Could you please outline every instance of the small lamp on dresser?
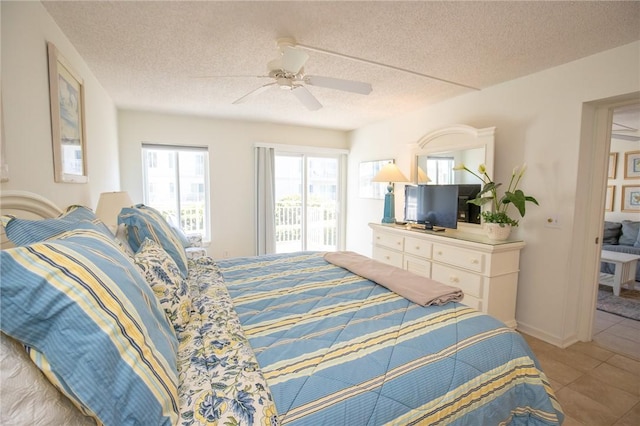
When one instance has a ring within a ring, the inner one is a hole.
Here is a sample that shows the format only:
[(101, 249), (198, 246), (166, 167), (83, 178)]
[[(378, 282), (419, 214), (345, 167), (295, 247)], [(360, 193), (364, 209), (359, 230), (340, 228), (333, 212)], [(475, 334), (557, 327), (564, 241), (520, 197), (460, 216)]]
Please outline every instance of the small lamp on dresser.
[(384, 166), (372, 180), (374, 182), (388, 182), (387, 191), (385, 195), (384, 212), (382, 223), (395, 223), (395, 207), (394, 188), (393, 184), (396, 183), (409, 182), (409, 181), (394, 163), (389, 163)]

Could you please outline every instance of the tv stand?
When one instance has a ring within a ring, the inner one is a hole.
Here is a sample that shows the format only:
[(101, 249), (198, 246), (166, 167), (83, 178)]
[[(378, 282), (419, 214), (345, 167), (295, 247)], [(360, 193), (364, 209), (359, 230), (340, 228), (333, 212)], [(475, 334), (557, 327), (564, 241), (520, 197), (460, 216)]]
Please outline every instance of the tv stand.
[(426, 223), (410, 223), (409, 225), (412, 230), (420, 230), (427, 231), (440, 232), (444, 232), (446, 228), (442, 227), (435, 226), (428, 222)]
[(449, 230), (445, 233), (437, 231), (437, 227), (432, 230), (416, 229), (383, 224), (369, 223), (373, 231), (373, 258), (377, 260), (462, 289), (464, 293), (463, 303), (495, 317), (510, 327), (516, 328), (515, 313), (520, 251), (525, 245), (523, 241), (493, 242), (482, 235), (465, 234), (456, 230)]
[(410, 227), (411, 229), (424, 230), (431, 230), (433, 229), (433, 225), (431, 223), (427, 222), (425, 223), (410, 223)]

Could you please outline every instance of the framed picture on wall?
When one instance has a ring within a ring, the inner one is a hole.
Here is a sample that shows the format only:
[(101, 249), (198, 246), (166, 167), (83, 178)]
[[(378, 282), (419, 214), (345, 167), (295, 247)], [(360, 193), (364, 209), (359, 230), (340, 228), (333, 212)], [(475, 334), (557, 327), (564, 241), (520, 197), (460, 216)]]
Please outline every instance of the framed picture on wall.
[(621, 212), (640, 212), (640, 185), (622, 185), (622, 195)]
[(359, 168), (359, 197), (363, 198), (384, 199), (387, 189), (387, 184), (384, 183), (372, 182), (372, 180), (382, 168), (384, 166), (389, 163), (393, 163), (394, 159), (387, 159), (385, 160), (378, 160), (361, 162)]
[(617, 153), (611, 153), (609, 154), (608, 173), (608, 178), (611, 179), (615, 179), (616, 175), (617, 161)]
[(625, 153), (624, 178), (627, 179), (640, 179), (640, 151), (630, 151)]
[(61, 56), (52, 42), (47, 43), (49, 66), (49, 80), (54, 171), (54, 182), (69, 183), (84, 183), (88, 181), (87, 169), (86, 146), (84, 84), (83, 80), (71, 66), (65, 58)]
[(607, 186), (605, 201), (605, 211), (609, 212), (613, 211), (614, 202), (615, 190), (615, 186), (611, 185)]

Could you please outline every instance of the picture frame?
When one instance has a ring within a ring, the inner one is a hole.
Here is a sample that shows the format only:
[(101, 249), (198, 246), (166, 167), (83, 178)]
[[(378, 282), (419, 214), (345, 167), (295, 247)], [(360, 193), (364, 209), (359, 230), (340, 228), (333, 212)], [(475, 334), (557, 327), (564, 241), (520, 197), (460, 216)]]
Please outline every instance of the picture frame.
[(617, 153), (611, 153), (609, 154), (608, 173), (608, 179), (615, 179), (616, 177), (617, 161)]
[(608, 185), (606, 190), (605, 205), (605, 211), (609, 212), (613, 211), (614, 205), (615, 190), (615, 186), (613, 185)]
[(622, 185), (622, 191), (621, 212), (640, 212), (640, 185)]
[(638, 151), (630, 151), (625, 153), (624, 176), (625, 179), (640, 179), (640, 150)]
[(61, 183), (88, 183), (85, 114), (84, 81), (65, 58), (61, 55), (53, 43), (47, 42), (49, 69), (49, 80), (52, 138), (52, 142), (54, 165), (54, 181)]
[(394, 159), (387, 159), (383, 160), (377, 160), (361, 162), (359, 166), (359, 198), (384, 199), (387, 189), (387, 183), (372, 182), (372, 180), (376, 175), (386, 164), (395, 162)]

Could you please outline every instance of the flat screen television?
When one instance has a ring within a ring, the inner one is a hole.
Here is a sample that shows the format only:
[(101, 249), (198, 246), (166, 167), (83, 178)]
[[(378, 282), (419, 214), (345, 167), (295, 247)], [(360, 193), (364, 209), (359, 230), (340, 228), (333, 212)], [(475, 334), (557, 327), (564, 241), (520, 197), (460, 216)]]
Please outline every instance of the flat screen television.
[(413, 222), (425, 225), (427, 229), (436, 228), (446, 228), (457, 229), (458, 207), (458, 185), (405, 185), (405, 199), (404, 220), (408, 222)]

